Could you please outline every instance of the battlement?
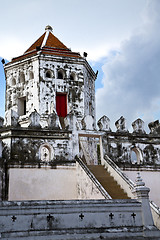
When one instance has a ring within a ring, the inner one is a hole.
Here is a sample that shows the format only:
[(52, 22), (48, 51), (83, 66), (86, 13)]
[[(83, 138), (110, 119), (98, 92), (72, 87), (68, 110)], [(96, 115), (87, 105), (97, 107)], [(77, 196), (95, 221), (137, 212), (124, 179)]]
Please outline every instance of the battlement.
[[(140, 134), (146, 134), (146, 132), (144, 128), (144, 121), (142, 119), (138, 118), (133, 122), (132, 123), (133, 132), (131, 133)], [(112, 131), (110, 127), (110, 119), (106, 116), (105, 115), (99, 119), (97, 123), (98, 127), (100, 131)], [(127, 122), (125, 118), (122, 115), (115, 123), (116, 129), (117, 127), (117, 132), (128, 133), (130, 133), (129, 132), (126, 126), (127, 126)], [(150, 132), (149, 134), (153, 134), (157, 135), (160, 134), (160, 125), (159, 120), (155, 120), (155, 121), (149, 123), (148, 125)]]

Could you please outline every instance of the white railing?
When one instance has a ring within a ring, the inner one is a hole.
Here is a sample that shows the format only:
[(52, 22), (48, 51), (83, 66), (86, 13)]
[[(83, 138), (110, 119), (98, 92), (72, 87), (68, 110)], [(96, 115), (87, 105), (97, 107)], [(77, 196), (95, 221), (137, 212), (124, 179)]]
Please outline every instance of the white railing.
[[(121, 170), (107, 155), (105, 155), (101, 162), (104, 166), (110, 173), (118, 183), (124, 190), (128, 195), (129, 197), (134, 198), (132, 191), (134, 189), (134, 185), (133, 181), (130, 180)], [(154, 221), (156, 227), (160, 229), (160, 208), (152, 201), (150, 201), (150, 205)]]
[(102, 195), (103, 195), (105, 199), (112, 199), (111, 197), (107, 192), (102, 186), (96, 178), (84, 163), (77, 155), (75, 159), (76, 159), (76, 160), (83, 169), (87, 175), (98, 189)]
[(102, 160), (102, 165), (104, 165), (104, 166), (110, 173), (118, 183), (121, 187), (127, 194), (130, 198), (134, 198), (134, 196), (132, 192), (132, 191), (134, 188), (134, 183), (123, 173), (122, 172), (120, 168), (106, 155), (105, 154), (103, 161)]

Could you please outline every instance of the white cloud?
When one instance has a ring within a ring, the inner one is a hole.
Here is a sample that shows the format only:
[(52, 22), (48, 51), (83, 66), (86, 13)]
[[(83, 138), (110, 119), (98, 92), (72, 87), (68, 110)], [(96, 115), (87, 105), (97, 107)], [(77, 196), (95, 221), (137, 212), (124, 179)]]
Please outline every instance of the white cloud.
[[(116, 50), (117, 52), (120, 46), (118, 42), (112, 43), (114, 42), (110, 43), (107, 42), (107, 44), (103, 44), (98, 46), (92, 47), (94, 46), (89, 46), (85, 49), (79, 48), (80, 53), (83, 57), (83, 52), (86, 51), (88, 55), (87, 56), (87, 61), (95, 62), (102, 61), (100, 60), (110, 54), (110, 51), (111, 53), (113, 49), (114, 53)], [(76, 51), (76, 49), (71, 49), (74, 51)], [(94, 52), (93, 50), (94, 47)]]
[[(60, 1), (52, 0), (46, 0), (45, 3), (41, 0), (31, 0), (25, 1), (15, 0), (16, 1), (9, 0), (1, 2), (1, 19), (3, 19), (3, 24), (0, 25), (1, 38), (0, 39), (0, 56), (9, 60), (14, 57), (21, 55), (35, 40), (43, 34), (46, 25), (50, 24), (53, 28), (53, 32), (66, 46), (70, 47), (74, 51), (79, 51), (83, 54), (84, 51), (88, 53), (88, 60), (97, 61), (108, 54), (112, 49), (119, 48), (121, 40), (130, 36), (132, 31), (138, 24), (140, 20), (140, 13), (146, 3), (146, 0), (90, 0), (58, 0)], [(105, 93), (108, 86), (99, 91), (101, 91)], [(108, 115), (112, 115), (108, 112), (104, 111)], [(98, 98), (98, 102), (101, 102), (100, 98)], [(96, 111), (100, 114), (99, 109)], [(146, 23), (148, 20), (144, 19)]]
[(17, 36), (12, 36), (12, 41), (10, 41), (10, 36), (6, 36), (4, 39), (2, 36), (1, 40), (0, 53), (1, 55), (0, 56), (10, 61), (13, 57), (16, 57), (22, 55), (25, 51), (26, 49), (27, 51), (28, 45), (24, 42), (26, 41), (22, 41), (18, 38), (15, 37)]
[(104, 56), (108, 52), (108, 48), (119, 45), (120, 40), (129, 36), (135, 26), (137, 26), (140, 19), (139, 13), (145, 5), (146, 0), (91, 0), (58, 0), (60, 1), (52, 0), (45, 0), (45, 4), (43, 0), (30, 0), (26, 1), (14, 0), (16, 1), (9, 0), (1, 2), (1, 19), (3, 19), (3, 24), (0, 25), (1, 38), (0, 39), (0, 57), (3, 51), (3, 57), (6, 58), (17, 57), (16, 53), (13, 49), (19, 49), (18, 46), (20, 42), (20, 49), (23, 43), (23, 53), (26, 49), (26, 42), (27, 44), (27, 48), (39, 37), (43, 34), (45, 26), (49, 24), (53, 27), (53, 33), (67, 46), (72, 48), (73, 50), (83, 52), (88, 52), (88, 58), (94, 60)]
[(160, 24), (160, 18), (159, 14), (160, 10), (160, 0), (150, 0), (144, 13), (143, 18), (144, 19), (143, 23), (129, 40), (124, 41), (121, 45), (120, 49), (116, 56), (112, 56), (111, 60), (104, 64), (103, 68), (104, 74), (103, 82), (104, 86), (103, 88), (97, 90), (96, 96), (97, 102), (97, 116), (98, 118), (105, 114), (114, 122), (122, 115), (127, 119), (129, 124), (139, 117), (140, 117), (147, 122), (154, 120), (154, 118), (160, 110), (160, 96), (159, 92), (160, 86), (160, 36), (159, 28)]

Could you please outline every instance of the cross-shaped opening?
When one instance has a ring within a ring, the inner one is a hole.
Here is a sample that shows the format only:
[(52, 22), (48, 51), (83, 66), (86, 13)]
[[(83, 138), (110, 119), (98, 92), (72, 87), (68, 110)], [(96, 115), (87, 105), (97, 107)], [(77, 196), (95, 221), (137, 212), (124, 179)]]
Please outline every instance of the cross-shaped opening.
[(13, 222), (15, 222), (17, 218), (15, 216), (11, 216), (13, 217), (11, 218)]
[(47, 217), (47, 221), (50, 222), (51, 219), (52, 221), (53, 216), (50, 215), (50, 213)]
[(130, 215), (134, 218), (132, 219), (135, 219), (136, 215), (137, 214), (133, 213)]
[(84, 217), (83, 213), (82, 212), (79, 216), (81, 219), (82, 221)]
[(110, 213), (109, 216), (112, 220), (114, 216), (114, 214), (112, 213)]

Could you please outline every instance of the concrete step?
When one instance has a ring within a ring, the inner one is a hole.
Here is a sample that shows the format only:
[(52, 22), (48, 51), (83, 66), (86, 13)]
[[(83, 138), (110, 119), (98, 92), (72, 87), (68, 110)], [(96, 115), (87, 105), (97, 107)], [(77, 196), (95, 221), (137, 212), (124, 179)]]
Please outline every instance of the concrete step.
[(101, 165), (89, 165), (87, 166), (89, 169), (101, 184), (108, 193), (112, 198), (113, 199), (129, 199), (129, 198), (122, 188), (118, 185), (118, 184), (106, 169)]
[(127, 234), (126, 232), (127, 226), (124, 231), (122, 227), (121, 230), (120, 234), (118, 233), (117, 228), (112, 227), (112, 231), (109, 231), (110, 228), (90, 229), (71, 229), (65, 230), (63, 229), (58, 231), (56, 230), (36, 231), (20, 232), (18, 233), (14, 232), (10, 233), (2, 234), (0, 239), (5, 240), (57, 240), (85, 240), (83, 239), (92, 240), (102, 239), (113, 240), (131, 240), (129, 239), (136, 240), (150, 240), (152, 239), (157, 240), (160, 238), (158, 237), (143, 237), (143, 231), (142, 227), (140, 228), (133, 226), (128, 229)]

